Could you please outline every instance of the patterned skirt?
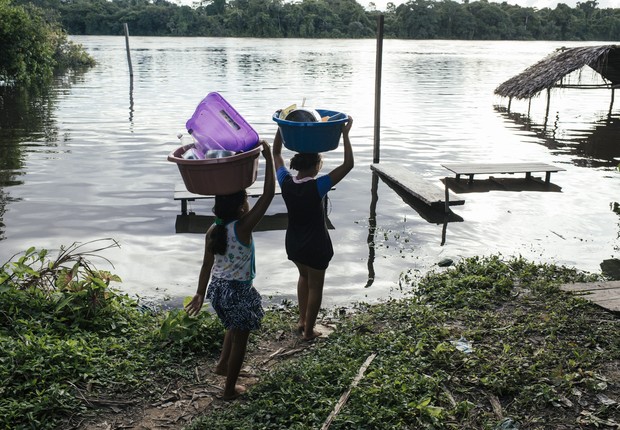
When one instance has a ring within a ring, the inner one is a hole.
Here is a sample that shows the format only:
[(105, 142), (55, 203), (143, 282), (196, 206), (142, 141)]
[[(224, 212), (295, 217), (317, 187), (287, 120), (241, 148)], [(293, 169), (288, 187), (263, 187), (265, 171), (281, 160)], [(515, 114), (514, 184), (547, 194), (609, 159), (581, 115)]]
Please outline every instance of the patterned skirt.
[(210, 300), (212, 306), (218, 316), (226, 329), (252, 330), (256, 330), (260, 328), (264, 312), (260, 295), (250, 282), (237, 281), (218, 278), (212, 278), (208, 288), (206, 297)]

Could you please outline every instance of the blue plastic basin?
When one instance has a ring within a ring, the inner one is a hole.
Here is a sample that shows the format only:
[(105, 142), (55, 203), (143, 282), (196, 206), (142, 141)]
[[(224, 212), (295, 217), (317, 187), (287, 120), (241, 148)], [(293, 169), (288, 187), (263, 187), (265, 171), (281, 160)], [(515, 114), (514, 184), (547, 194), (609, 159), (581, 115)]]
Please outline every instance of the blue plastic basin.
[[(317, 153), (329, 151), (336, 149), (339, 143), (342, 131), (342, 125), (346, 122), (348, 118), (346, 114), (342, 114), (343, 118), (329, 121), (319, 122), (300, 122), (290, 121), (278, 118), (279, 110), (273, 114), (272, 119), (278, 124), (283, 141), (283, 144), (286, 148), (296, 152), (305, 153)], [(316, 109), (322, 118), (326, 116), (331, 117), (341, 113), (336, 111), (320, 109)]]

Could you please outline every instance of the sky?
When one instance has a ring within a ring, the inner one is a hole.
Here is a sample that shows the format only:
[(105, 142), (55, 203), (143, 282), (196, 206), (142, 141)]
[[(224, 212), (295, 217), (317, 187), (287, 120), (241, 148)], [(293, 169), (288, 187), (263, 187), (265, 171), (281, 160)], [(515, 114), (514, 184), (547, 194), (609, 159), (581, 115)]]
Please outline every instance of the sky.
[[(576, 7), (577, 1), (584, 3), (588, 0), (565, 0), (561, 1), (555, 0), (508, 0), (497, 1), (489, 0), (493, 3), (501, 3), (505, 1), (509, 4), (514, 5), (518, 5), (524, 7), (535, 7), (539, 9), (542, 9), (546, 7), (554, 9), (558, 3), (563, 3), (572, 8)], [(597, 0), (599, 9), (606, 8), (620, 8), (620, 0)], [(374, 0), (377, 10), (385, 10), (386, 4), (390, 1), (397, 6), (400, 4), (405, 2), (406, 0)], [(359, 4), (366, 7), (369, 2), (368, 0), (357, 0)]]

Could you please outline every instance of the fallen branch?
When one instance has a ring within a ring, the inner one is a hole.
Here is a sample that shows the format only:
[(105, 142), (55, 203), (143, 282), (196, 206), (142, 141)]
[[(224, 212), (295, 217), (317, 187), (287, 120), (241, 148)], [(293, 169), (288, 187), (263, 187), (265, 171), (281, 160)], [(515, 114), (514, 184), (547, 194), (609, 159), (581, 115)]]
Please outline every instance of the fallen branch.
[(357, 385), (364, 375), (364, 373), (376, 356), (376, 353), (369, 355), (359, 370), (358, 373), (345, 393), (341, 397), (333, 410), (323, 425), (321, 430), (327, 430), (330, 426), (333, 420), (342, 408), (348, 399), (350, 395), (353, 388)]
[(89, 397), (85, 399), (87, 402), (101, 406), (116, 406), (125, 407), (133, 405), (137, 403), (137, 400), (118, 400), (102, 398), (97, 398)]
[(298, 348), (287, 350), (285, 348), (281, 348), (276, 351), (273, 353), (267, 358), (261, 362), (261, 365), (264, 365), (270, 361), (275, 358), (285, 357), (293, 355), (299, 352), (301, 352), (308, 348), (309, 347), (301, 347), (299, 348)]

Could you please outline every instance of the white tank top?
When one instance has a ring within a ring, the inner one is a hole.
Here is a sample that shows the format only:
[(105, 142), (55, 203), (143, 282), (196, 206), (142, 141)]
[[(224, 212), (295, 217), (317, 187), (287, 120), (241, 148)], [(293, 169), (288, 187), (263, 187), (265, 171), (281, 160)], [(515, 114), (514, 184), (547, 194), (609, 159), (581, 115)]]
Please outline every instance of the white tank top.
[(255, 276), (255, 260), (254, 243), (252, 239), (249, 245), (242, 244), (236, 234), (236, 228), (237, 220), (226, 225), (227, 235), (227, 247), (225, 255), (215, 254), (214, 259), (214, 264), (212, 270), (212, 276), (220, 279), (242, 281), (251, 281)]

